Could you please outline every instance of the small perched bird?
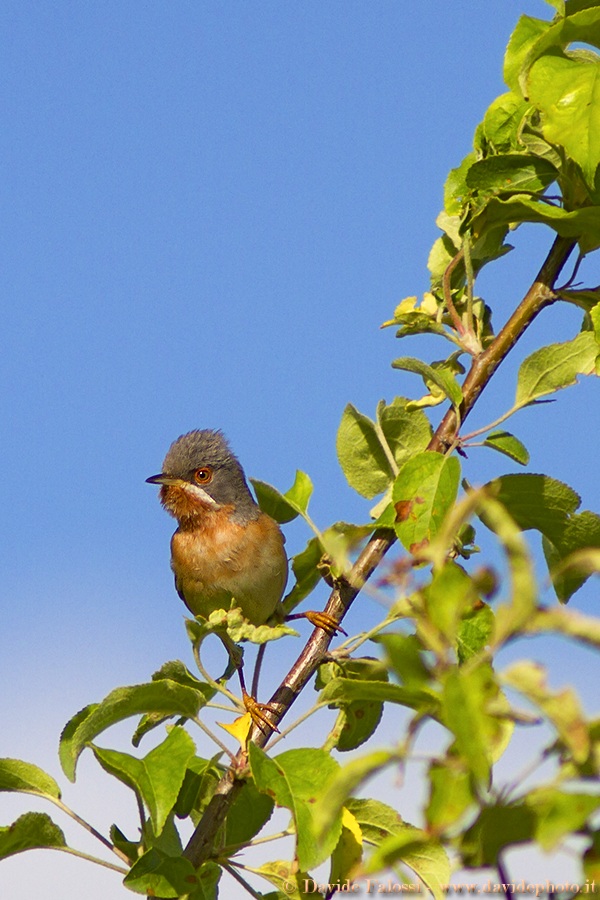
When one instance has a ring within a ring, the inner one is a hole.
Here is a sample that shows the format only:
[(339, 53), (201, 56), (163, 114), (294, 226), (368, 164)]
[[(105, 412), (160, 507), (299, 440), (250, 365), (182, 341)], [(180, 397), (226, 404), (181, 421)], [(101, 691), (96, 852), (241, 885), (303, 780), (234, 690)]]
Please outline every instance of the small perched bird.
[[(164, 460), (162, 472), (147, 479), (149, 483), (160, 485), (160, 499), (163, 506), (179, 523), (171, 541), (171, 561), (177, 592), (193, 615), (207, 619), (214, 610), (240, 607), (245, 618), (255, 625), (263, 625), (278, 609), (288, 577), (288, 562), (284, 547), (285, 539), (277, 523), (259, 508), (249, 490), (242, 467), (230, 448), (223, 434), (217, 430), (195, 430), (179, 437), (170, 447)], [(244, 704), (255, 725), (262, 730), (277, 730), (276, 725), (264, 714), (275, 712), (270, 705), (258, 703), (246, 690), (241, 660), (233, 654), (234, 645), (226, 635), (219, 635), (238, 670)], [(322, 628), (330, 635), (343, 630), (332, 617), (322, 612), (309, 611), (286, 618), (306, 617), (315, 627)], [(265, 644), (258, 653), (261, 660)]]
[(146, 479), (150, 483), (160, 485), (160, 499), (163, 506), (179, 523), (171, 541), (171, 565), (174, 573), (176, 590), (192, 614), (206, 618), (216, 609), (229, 609), (234, 604), (252, 624), (261, 625), (275, 612), (282, 597), (288, 575), (288, 562), (284, 547), (285, 539), (277, 523), (259, 508), (249, 490), (243, 469), (219, 430), (196, 430), (181, 436), (172, 444), (165, 457), (161, 473)]

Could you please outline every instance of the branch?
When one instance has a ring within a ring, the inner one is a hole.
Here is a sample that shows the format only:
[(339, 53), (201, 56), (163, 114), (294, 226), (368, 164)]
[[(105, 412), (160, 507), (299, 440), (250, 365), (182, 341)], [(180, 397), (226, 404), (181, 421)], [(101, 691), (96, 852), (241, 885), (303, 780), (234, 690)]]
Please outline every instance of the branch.
[[(460, 422), (464, 421), (483, 390), (502, 361), (542, 309), (556, 300), (553, 288), (556, 280), (574, 247), (576, 241), (557, 236), (535, 280), (519, 305), (489, 347), (474, 359), (463, 386), (463, 401), (460, 408), (460, 421), (453, 408), (447, 412), (430, 441), (428, 449), (443, 453), (452, 445)], [(246, 764), (245, 752), (239, 751), (234, 763), (221, 780), (183, 854), (196, 868), (211, 856), (216, 835), (244, 781), (236, 775)], [(341, 621), (366, 581), (378, 566), (397, 539), (393, 530), (380, 530), (374, 534), (356, 561), (347, 580), (342, 581), (331, 593), (325, 611), (329, 615)], [(300, 655), (269, 702), (274, 711), (272, 718), (275, 724), (281, 721), (325, 657), (332, 638), (324, 630), (316, 628)], [(255, 729), (251, 737), (258, 746), (263, 747), (270, 737)]]

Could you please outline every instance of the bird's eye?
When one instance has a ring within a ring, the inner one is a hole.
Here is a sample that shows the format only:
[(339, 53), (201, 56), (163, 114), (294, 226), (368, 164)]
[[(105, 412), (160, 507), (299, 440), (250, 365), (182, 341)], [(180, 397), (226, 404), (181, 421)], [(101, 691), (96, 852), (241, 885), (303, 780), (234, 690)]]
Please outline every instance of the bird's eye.
[(202, 467), (195, 470), (193, 474), (194, 479), (197, 484), (204, 485), (208, 484), (212, 479), (213, 475), (211, 467)]

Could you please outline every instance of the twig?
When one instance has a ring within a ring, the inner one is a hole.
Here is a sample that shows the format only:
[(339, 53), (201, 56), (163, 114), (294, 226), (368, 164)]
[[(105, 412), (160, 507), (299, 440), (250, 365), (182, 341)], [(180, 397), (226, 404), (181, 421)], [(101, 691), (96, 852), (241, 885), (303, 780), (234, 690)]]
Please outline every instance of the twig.
[[(132, 864), (130, 859), (108, 839), (59, 799), (46, 794), (46, 798), (56, 805), (60, 810), (70, 817), (92, 835), (106, 847), (128, 865)], [(95, 857), (88, 857), (94, 861), (97, 861)], [(103, 866), (109, 864), (102, 862)], [(123, 871), (119, 867), (117, 871)], [(78, 851), (73, 851), (80, 855)]]
[(444, 273), (442, 283), (443, 289), (444, 301), (457, 333), (461, 336), (465, 334), (465, 328), (461, 319), (457, 312), (452, 299), (451, 292), (451, 276), (454, 270), (457, 266), (464, 258), (464, 248), (461, 248), (448, 265)]

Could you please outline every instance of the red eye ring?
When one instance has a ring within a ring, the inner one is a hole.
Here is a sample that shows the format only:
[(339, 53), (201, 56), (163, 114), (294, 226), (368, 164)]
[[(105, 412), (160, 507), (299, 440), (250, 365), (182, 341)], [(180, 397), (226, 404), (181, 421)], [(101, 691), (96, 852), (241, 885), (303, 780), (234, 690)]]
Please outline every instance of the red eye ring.
[(204, 466), (199, 468), (194, 471), (193, 476), (195, 482), (200, 485), (204, 485), (208, 484), (212, 480), (213, 474), (212, 470), (209, 466)]

